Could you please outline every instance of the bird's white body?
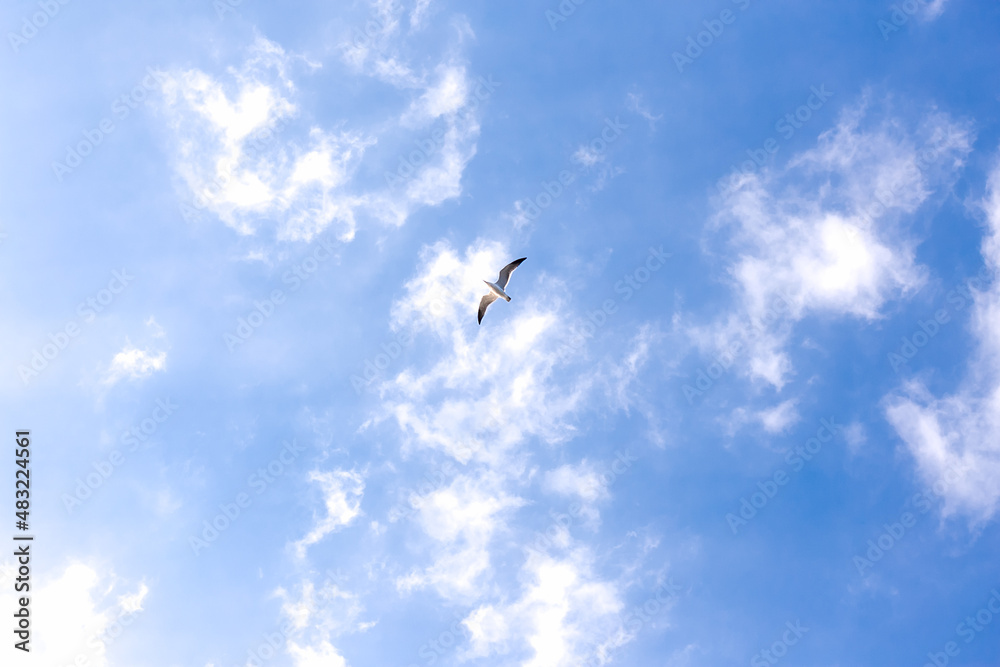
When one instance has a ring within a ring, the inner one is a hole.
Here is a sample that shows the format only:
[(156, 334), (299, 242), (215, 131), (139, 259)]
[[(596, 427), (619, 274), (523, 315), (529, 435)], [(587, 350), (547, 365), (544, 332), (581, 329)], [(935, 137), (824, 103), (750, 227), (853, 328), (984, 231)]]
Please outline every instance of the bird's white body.
[(500, 286), (494, 283), (483, 280), (489, 287), (492, 293), (498, 297), (504, 299), (509, 303), (511, 299)]

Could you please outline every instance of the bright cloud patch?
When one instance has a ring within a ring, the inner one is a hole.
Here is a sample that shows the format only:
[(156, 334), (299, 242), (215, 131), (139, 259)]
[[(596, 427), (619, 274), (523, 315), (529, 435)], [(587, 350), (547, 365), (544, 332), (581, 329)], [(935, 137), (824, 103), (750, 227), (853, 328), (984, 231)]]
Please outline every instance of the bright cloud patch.
[(125, 378), (136, 380), (146, 377), (157, 371), (162, 371), (165, 367), (167, 355), (166, 351), (153, 352), (136, 348), (128, 344), (114, 356), (105, 374), (104, 382), (108, 385), (113, 385)]
[(971, 324), (979, 345), (970, 362), (969, 374), (961, 390), (952, 396), (936, 399), (919, 380), (908, 382), (901, 393), (887, 398), (886, 415), (915, 458), (919, 472), (925, 483), (944, 498), (944, 515), (959, 513), (969, 516), (975, 524), (984, 522), (995, 516), (1000, 505), (1000, 284), (995, 277), (1000, 269), (1000, 164), (990, 175), (984, 208), (989, 227), (982, 244), (983, 258), (994, 276), (992, 287), (985, 291), (975, 293)]
[(595, 467), (584, 461), (577, 465), (564, 465), (547, 473), (545, 479), (548, 489), (561, 495), (574, 496), (587, 501), (594, 501), (607, 495), (606, 484)]
[(584, 550), (575, 550), (563, 559), (546, 555), (530, 554), (522, 575), (526, 581), (520, 597), (510, 604), (501, 606), (487, 605), (476, 609), (464, 622), (471, 635), (470, 658), (509, 654), (525, 667), (568, 667), (582, 664), (599, 651), (603, 640), (617, 631), (618, 614), (624, 605), (615, 584), (601, 581), (594, 576), (588, 556)]
[(293, 658), (295, 667), (347, 667), (347, 662), (332, 645), (325, 641), (321, 641), (315, 646), (301, 646), (293, 641), (289, 646), (289, 652)]
[(858, 107), (846, 110), (837, 125), (820, 136), (817, 147), (793, 157), (783, 169), (748, 175), (734, 174), (719, 184), (723, 192), (714, 227), (725, 231), (736, 260), (728, 269), (741, 307), (722, 322), (706, 329), (691, 329), (700, 345), (717, 352), (738, 347), (749, 350), (749, 375), (781, 388), (793, 368), (783, 349), (790, 325), (811, 313), (870, 319), (880, 318), (880, 308), (889, 299), (911, 294), (925, 282), (925, 270), (914, 262), (915, 241), (908, 230), (908, 218), (936, 192), (947, 190), (962, 167), (972, 142), (969, 129), (940, 112), (929, 113), (911, 132), (897, 119), (865, 122), (870, 113), (865, 99)]
[(936, 19), (938, 17), (943, 13), (948, 0), (930, 0), (926, 3), (926, 7), (923, 14), (925, 19), (930, 20)]
[(764, 429), (769, 433), (782, 433), (793, 424), (798, 421), (799, 417), (796, 408), (796, 402), (793, 398), (772, 408), (761, 411), (757, 415)]
[(434, 541), (430, 549), (433, 564), (412, 572), (398, 580), (397, 585), (402, 592), (431, 587), (446, 598), (467, 601), (475, 600), (481, 595), (490, 573), (490, 544), (498, 529), (504, 526), (510, 509), (521, 506), (524, 501), (511, 495), (502, 488), (501, 479), (494, 475), (476, 477), (461, 475), (449, 487), (432, 494), (420, 503), (418, 520), (425, 533)]
[[(148, 591), (146, 584), (140, 584), (132, 593), (123, 593), (114, 581), (101, 575), (88, 565), (77, 562), (69, 564), (62, 572), (37, 579), (30, 604), (32, 624), (31, 656), (38, 664), (59, 665), (87, 664), (93, 667), (108, 667), (107, 650), (136, 620)], [(16, 607), (16, 597), (11, 583), (16, 572), (12, 566), (4, 578), (7, 583), (0, 592), (0, 605), (12, 614)], [(0, 653), (6, 658), (3, 664), (17, 664), (21, 651), (13, 649), (13, 641), (5, 641)]]
[[(585, 460), (575, 465), (567, 464), (547, 472), (544, 478), (544, 486), (547, 491), (571, 498), (581, 506), (578, 513), (586, 522), (587, 527), (596, 528), (601, 517), (596, 507), (597, 503), (610, 497), (608, 482), (612, 479), (606, 470), (600, 469), (589, 461)], [(561, 533), (556, 536), (556, 540), (564, 540), (566, 536)]]
[(458, 111), (465, 104), (469, 94), (469, 84), (463, 68), (452, 66), (441, 66), (436, 73), (435, 81), (424, 93), (419, 99), (413, 102), (407, 116), (416, 119), (425, 118), (432, 119)]

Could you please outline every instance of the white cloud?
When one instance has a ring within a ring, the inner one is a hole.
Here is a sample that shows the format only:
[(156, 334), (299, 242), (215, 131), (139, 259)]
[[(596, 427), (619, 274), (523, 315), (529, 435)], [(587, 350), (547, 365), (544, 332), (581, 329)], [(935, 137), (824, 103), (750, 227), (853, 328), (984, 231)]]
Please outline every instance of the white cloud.
[(414, 570), (397, 580), (398, 589), (407, 592), (430, 586), (445, 598), (465, 601), (474, 600), (480, 595), (488, 583), (490, 571), (490, 545), (497, 532), (506, 524), (505, 518), (511, 510), (523, 505), (523, 501), (503, 490), (499, 476), (488, 474), (478, 478), (465, 475), (456, 476), (449, 486), (429, 494), (418, 501), (418, 521), (425, 533), (433, 541), (430, 547), (432, 564), (425, 568)]
[[(368, 25), (375, 37), (354, 36), (344, 52), (358, 65), (358, 73), (385, 81), (402, 91), (401, 108), (387, 118), (372, 118), (371, 113), (339, 121), (333, 129), (310, 125), (296, 101), (297, 89), (291, 78), (301, 61), (311, 70), (319, 67), (265, 39), (258, 37), (244, 63), (218, 78), (197, 70), (160, 73), (166, 118), (175, 136), (175, 169), (182, 183), (182, 213), (189, 219), (204, 208), (241, 234), (253, 234), (262, 228), (274, 226), (278, 240), (307, 241), (331, 227), (343, 242), (352, 240), (360, 220), (366, 216), (383, 223), (401, 225), (417, 207), (438, 205), (461, 194), (461, 175), (475, 154), (479, 134), (478, 107), (492, 93), (492, 87), (471, 81), (464, 64), (452, 48), (429, 72), (416, 72), (393, 41), (393, 53), (382, 53), (397, 36), (400, 9), (390, 2), (378, 2)], [(363, 186), (357, 182), (358, 167), (368, 159), (386, 159), (386, 163), (369, 165), (373, 171), (384, 173), (385, 188)], [(369, 149), (378, 142), (386, 147), (381, 158), (369, 158)], [(415, 141), (422, 149), (412, 161)], [(466, 33), (459, 29), (456, 39), (460, 44)]]
[(939, 17), (943, 13), (948, 0), (931, 0), (928, 2), (925, 0), (926, 4), (923, 15), (926, 20), (933, 20)]
[(477, 111), (500, 84), (489, 78), (472, 81), (464, 65), (454, 60), (450, 60), (436, 67), (434, 76), (430, 85), (420, 84), (424, 91), (422, 95), (412, 100), (399, 120), (400, 127), (417, 132), (416, 138), (409, 138), (400, 145), (400, 153), (383, 173), (390, 190), (381, 194), (372, 204), (373, 214), (381, 220), (396, 225), (402, 224), (415, 206), (435, 206), (461, 194), (461, 178), (466, 166), (476, 154), (480, 126)]
[(663, 118), (663, 114), (654, 116), (650, 110), (643, 103), (643, 96), (637, 93), (629, 92), (626, 99), (626, 105), (628, 109), (639, 115), (648, 121), (651, 130), (655, 130), (655, 124)]
[(382, 210), (378, 212), (382, 219), (395, 224), (401, 224), (415, 205), (435, 206), (449, 199), (458, 197), (461, 193), (461, 178), (466, 166), (476, 153), (475, 141), (479, 132), (479, 124), (474, 115), (470, 114), (456, 114), (447, 118), (440, 148), (432, 152), (430, 160), (416, 171), (406, 183), (402, 192), (405, 197), (384, 200)]
[(352, 471), (337, 470), (326, 472), (312, 471), (309, 475), (310, 481), (319, 483), (324, 498), (325, 516), (316, 520), (314, 527), (305, 537), (295, 543), (296, 554), (303, 558), (308, 547), (319, 542), (328, 534), (351, 523), (361, 513), (360, 506), (364, 490), (364, 481), (360, 474)]
[(155, 372), (164, 370), (167, 356), (165, 351), (153, 352), (147, 349), (141, 350), (126, 342), (124, 348), (114, 356), (105, 374), (104, 384), (112, 386), (124, 378), (136, 380), (150, 376)]
[[(732, 175), (719, 184), (723, 192), (712, 228), (725, 231), (730, 253), (736, 257), (729, 269), (738, 304), (735, 311), (710, 327), (688, 329), (698, 345), (718, 353), (738, 342), (749, 352), (746, 373), (781, 388), (793, 370), (784, 348), (789, 335), (789, 327), (811, 313), (875, 320), (887, 300), (909, 295), (923, 285), (927, 271), (915, 263), (916, 240), (909, 231), (908, 218), (937, 191), (947, 190), (962, 167), (972, 143), (971, 130), (940, 112), (929, 112), (912, 132), (897, 118), (866, 122), (873, 115), (865, 98), (857, 107), (846, 109), (835, 127), (821, 134), (816, 147), (792, 158), (783, 169)], [(773, 323), (782, 319), (783, 329)]]
[(768, 434), (781, 434), (786, 432), (789, 427), (799, 421), (800, 417), (796, 408), (797, 404), (797, 399), (790, 399), (771, 407), (756, 411), (741, 407), (736, 408), (729, 417), (720, 419), (727, 427), (727, 433), (732, 436), (745, 426), (752, 423), (759, 424)]
[[(417, 507), (415, 522), (427, 538), (412, 548), (430, 559), (430, 565), (407, 568), (396, 584), (402, 592), (429, 588), (451, 602), (472, 607), (466, 623), (471, 636), (467, 655), (482, 657), (530, 646), (533, 653), (523, 665), (565, 665), (585, 653), (597, 627), (604, 627), (620, 604), (617, 582), (602, 580), (593, 573), (586, 550), (575, 543), (572, 525), (553, 540), (561, 558), (529, 552), (518, 539), (531, 540), (532, 529), (522, 530), (518, 522), (524, 512), (545, 512), (528, 504), (523, 496), (527, 486), (537, 483), (555, 494), (579, 495), (588, 504), (611, 497), (607, 487), (587, 461), (546, 471), (531, 465), (534, 446), (558, 447), (575, 436), (574, 419), (592, 397), (603, 398), (592, 367), (571, 368), (561, 351), (568, 342), (568, 288), (526, 262), (513, 274), (508, 289), (514, 300), (487, 315), (481, 326), (476, 323), (477, 305), (484, 291), (483, 281), (516, 256), (501, 243), (479, 240), (460, 253), (443, 241), (422, 250), (418, 270), (393, 306), (392, 327), (411, 329), (434, 355), (427, 368), (406, 368), (380, 386), (384, 418), (393, 419), (404, 435), (404, 456), (447, 455), (462, 468), (448, 484), (413, 500)], [(649, 337), (640, 333), (616, 367), (616, 387), (608, 406), (616, 410), (646, 360)], [(499, 592), (498, 566), (521, 562), (522, 599), (513, 603)]]
[(867, 441), (867, 433), (865, 427), (859, 422), (852, 422), (843, 430), (843, 435), (850, 451), (852, 455), (857, 454)]
[(641, 370), (649, 360), (650, 348), (659, 342), (660, 337), (657, 331), (649, 324), (643, 324), (632, 341), (632, 347), (620, 364), (616, 364), (610, 369), (611, 391), (617, 405), (627, 412), (634, 399), (629, 390), (636, 380)]
[(331, 224), (338, 223), (342, 239), (351, 239), (355, 228), (354, 210), (364, 199), (346, 192), (343, 186), (365, 151), (375, 140), (353, 131), (329, 132), (313, 127), (304, 146), (276, 138), (299, 109), (289, 98), (296, 90), (288, 75), (294, 59), (277, 45), (258, 37), (242, 67), (228, 72), (236, 85), (196, 70), (167, 72), (161, 76), (167, 116), (178, 140), (176, 168), (192, 198), (188, 208), (207, 208), (229, 226), (244, 234), (251, 234), (269, 218), (288, 218), (277, 229), (279, 238), (308, 240)]
[(650, 392), (640, 384), (640, 374), (649, 362), (651, 350), (663, 345), (663, 336), (654, 325), (647, 323), (641, 325), (632, 340), (632, 346), (620, 363), (611, 362), (607, 364), (607, 369), (601, 373), (608, 385), (608, 392), (612, 406), (629, 414), (632, 408), (636, 408), (648, 422), (647, 436), (655, 445), (664, 446), (669, 438), (669, 432), (660, 425), (664, 418), (664, 407), (649, 397)]
[[(476, 324), (477, 307), (485, 288), (482, 280), (495, 278), (499, 269), (515, 257), (499, 243), (478, 241), (466, 250), (464, 260), (444, 241), (421, 251), (421, 270), (406, 286), (406, 295), (393, 305), (393, 327), (429, 332), (446, 347), (440, 361), (421, 374), (406, 369), (383, 386), (387, 410), (403, 431), (409, 446), (438, 449), (459, 461), (501, 462), (530, 436), (552, 443), (565, 442), (575, 431), (565, 418), (575, 411), (594, 379), (581, 374), (572, 384), (556, 386), (553, 380), (554, 369), (559, 363), (558, 347), (567, 335), (561, 326), (561, 309), (567, 290), (561, 282), (540, 275), (525, 262), (511, 278), (510, 291), (517, 305), (499, 304), (492, 306), (480, 327)], [(447, 388), (450, 397), (435, 405), (427, 400), (430, 392)], [(531, 282), (540, 282), (541, 289), (531, 290)]]
[(433, 565), (413, 571), (398, 581), (402, 591), (430, 586), (444, 597), (471, 602), (486, 593), (492, 580), (491, 546), (497, 535), (503, 534), (513, 511), (524, 504), (512, 484), (526, 473), (521, 448), (530, 437), (553, 443), (565, 441), (573, 431), (564, 419), (576, 409), (584, 393), (556, 387), (551, 377), (558, 358), (560, 298), (552, 296), (565, 288), (555, 284), (539, 299), (530, 287), (541, 278), (527, 271), (527, 262), (513, 274), (509, 288), (517, 307), (488, 313), (481, 327), (475, 323), (478, 303), (484, 291), (483, 278), (494, 278), (499, 268), (510, 261), (509, 251), (499, 243), (479, 241), (467, 249), (463, 260), (445, 241), (424, 249), (420, 257), (421, 270), (406, 285), (405, 296), (393, 305), (393, 328), (408, 328), (431, 336), (443, 345), (441, 359), (421, 374), (408, 368), (383, 385), (386, 415), (394, 419), (405, 436), (405, 452), (437, 450), (479, 471), (459, 474), (445, 487), (420, 499), (417, 518), (429, 539)]
[(340, 45), (344, 60), (358, 70), (363, 70), (369, 60), (376, 60), (393, 45), (391, 40), (397, 37), (399, 30), (400, 18), (404, 10), (403, 6), (395, 0), (373, 0), (371, 14), (348, 35)]
[[(543, 478), (543, 488), (549, 492), (572, 498), (579, 503), (579, 509), (574, 513), (582, 518), (586, 527), (595, 531), (600, 526), (600, 515), (597, 504), (610, 498), (608, 483), (615, 478), (608, 473), (607, 467), (598, 468), (585, 459), (578, 464), (567, 464), (546, 472)], [(566, 527), (555, 524), (559, 529), (554, 538), (546, 534), (556, 546), (566, 547), (569, 543), (570, 535)]]
[(465, 655), (469, 657), (483, 657), (517, 651), (519, 663), (526, 667), (567, 667), (579, 665), (594, 655), (599, 645), (598, 640), (604, 638), (619, 625), (618, 615), (624, 606), (615, 584), (600, 580), (594, 575), (590, 558), (583, 549), (575, 549), (564, 558), (532, 553), (522, 571), (524, 585), (519, 598), (508, 605), (483, 605), (471, 613), (463, 623), (471, 634), (471, 645)]
[(409, 110), (404, 115), (403, 122), (408, 125), (417, 124), (438, 118), (448, 114), (453, 114), (459, 110), (467, 103), (470, 91), (470, 87), (464, 67), (454, 64), (443, 64), (436, 69), (435, 83), (428, 87), (420, 98), (411, 103)]
[(284, 589), (280, 587), (275, 594), (282, 599), (282, 614), (288, 618), (294, 630), (302, 630), (309, 626), (315, 608), (314, 597), (314, 584), (310, 581), (303, 581), (301, 588), (301, 593), (298, 600), (292, 600)]
[(274, 595), (282, 601), (281, 614), (285, 620), (283, 624), (288, 641), (287, 650), (296, 667), (336, 666), (345, 667), (348, 663), (331, 642), (336, 637), (346, 634), (365, 631), (373, 626), (374, 622), (363, 623), (358, 620), (365, 610), (357, 594), (344, 590), (339, 583), (339, 573), (334, 580), (327, 579), (318, 588), (308, 576), (299, 583), (299, 593), (295, 597), (283, 588), (278, 588)]
[(601, 475), (592, 464), (585, 460), (576, 465), (568, 464), (547, 472), (545, 476), (545, 486), (549, 491), (566, 496), (574, 496), (585, 501), (592, 502), (608, 496), (607, 485), (602, 479)]
[(299, 597), (294, 600), (284, 588), (277, 589), (275, 595), (282, 600), (282, 614), (291, 624), (291, 636), (302, 637), (312, 630), (319, 632), (323, 638), (327, 639), (331, 637), (364, 629), (365, 624), (359, 624), (358, 619), (364, 610), (357, 594), (345, 590), (336, 582), (327, 580), (317, 589), (313, 582), (308, 578), (301, 581)]
[[(607, 151), (595, 149), (592, 144), (585, 144), (578, 147), (571, 157), (572, 161), (580, 165), (581, 170), (592, 170), (597, 174), (593, 181), (585, 188), (590, 192), (596, 193), (604, 189), (609, 181), (626, 172), (624, 168), (612, 165), (607, 159)], [(520, 202), (516, 203), (519, 215), (516, 222), (518, 227), (526, 224), (521, 209)]]
[[(429, 10), (432, 0), (415, 0), (414, 8), (411, 13), (410, 21), (412, 29), (416, 30), (421, 28), (425, 24), (425, 20), (429, 12)], [(939, 2), (943, 0), (936, 0)]]
[[(543, 471), (533, 461), (535, 446), (558, 447), (575, 436), (574, 420), (591, 398), (606, 399), (612, 411), (638, 404), (630, 386), (640, 374), (656, 339), (650, 327), (641, 327), (621, 359), (602, 361), (613, 381), (605, 393), (591, 366), (577, 368), (569, 362), (587, 353), (584, 348), (567, 360), (568, 288), (527, 263), (510, 279), (511, 304), (501, 304), (480, 327), (475, 320), (483, 281), (516, 256), (502, 243), (479, 239), (460, 253), (443, 241), (422, 249), (414, 274), (391, 309), (392, 328), (408, 330), (421, 340), (427, 361), (399, 369), (397, 375), (379, 382), (382, 405), (364, 429), (374, 429), (387, 422), (401, 433), (404, 458), (426, 458), (439, 471), (443, 456), (454, 469), (422, 492), (408, 495), (415, 512), (385, 527), (373, 525), (369, 538), (382, 541), (389, 532), (405, 530), (405, 552), (374, 561), (366, 573), (371, 582), (388, 577), (403, 595), (432, 594), (465, 611), (469, 642), (455, 648), (459, 659), (517, 652), (525, 665), (571, 665), (632, 640), (620, 621), (622, 583), (597, 574), (590, 550), (576, 541), (577, 525), (564, 526), (550, 549), (558, 555), (530, 551), (537, 515), (524, 527), (518, 522), (526, 511), (548, 513), (525, 500), (526, 490), (541, 487), (554, 494), (578, 498), (590, 505), (610, 499), (609, 482), (587, 460)], [(292, 623), (289, 653), (303, 666), (318, 659), (343, 664), (331, 638), (338, 632), (367, 630), (374, 622), (360, 622), (358, 598), (338, 588), (326, 598), (307, 576), (297, 597), (279, 589), (283, 613)], [(353, 520), (361, 511), (340, 486), (327, 512), (336, 526)], [(624, 567), (629, 577), (646, 557), (646, 551)], [(519, 573), (511, 595), (510, 569)], [(314, 536), (328, 528), (320, 521)]]
[[(121, 585), (111, 576), (101, 576), (95, 568), (79, 562), (72, 562), (60, 573), (36, 572), (29, 607), (32, 621), (31, 654), (34, 663), (48, 665), (82, 664), (78, 660), (86, 660), (91, 667), (108, 667), (107, 648), (121, 633), (128, 633), (136, 614), (141, 613), (143, 601), (148, 593), (148, 587), (141, 583), (130, 593), (116, 593)], [(0, 589), (0, 607), (8, 614), (14, 614), (18, 597), (10, 584)], [(0, 653), (6, 664), (18, 664), (21, 652), (13, 648), (13, 641), (5, 641)], [(12, 580), (16, 570), (13, 564), (6, 569), (4, 580)]]
[(983, 291), (975, 291), (970, 325), (978, 343), (971, 360), (967, 378), (957, 393), (940, 399), (932, 395), (921, 381), (906, 382), (901, 392), (886, 397), (886, 415), (913, 455), (922, 480), (944, 498), (943, 515), (964, 514), (975, 524), (980, 524), (994, 517), (1000, 507), (1000, 282), (995, 279), (1000, 266), (1000, 161), (989, 175), (986, 198), (983, 203), (988, 229), (982, 244), (982, 253), (986, 264), (994, 275), (992, 286)]
[(758, 413), (758, 417), (765, 430), (769, 433), (776, 434), (784, 433), (788, 428), (799, 420), (799, 415), (796, 409), (797, 401), (793, 399), (789, 399), (769, 409), (766, 409)]
[(375, 77), (387, 82), (398, 88), (417, 88), (422, 85), (422, 81), (411, 69), (408, 65), (398, 60), (394, 57), (377, 59), (373, 65), (373, 73)]
[(314, 646), (301, 646), (293, 641), (289, 643), (289, 652), (293, 658), (295, 667), (347, 667), (347, 662), (332, 645), (326, 641), (322, 641)]
[[(469, 632), (471, 645), (465, 655), (469, 657), (475, 657), (487, 655), (494, 651), (494, 647), (503, 646), (510, 634), (510, 629), (506, 616), (491, 605), (485, 605), (478, 608), (468, 615), (462, 622)], [(499, 652), (506, 652), (505, 648)]]
[(604, 153), (599, 151), (588, 145), (582, 145), (573, 154), (572, 159), (583, 166), (587, 167), (591, 167), (600, 162), (604, 161), (605, 157)]

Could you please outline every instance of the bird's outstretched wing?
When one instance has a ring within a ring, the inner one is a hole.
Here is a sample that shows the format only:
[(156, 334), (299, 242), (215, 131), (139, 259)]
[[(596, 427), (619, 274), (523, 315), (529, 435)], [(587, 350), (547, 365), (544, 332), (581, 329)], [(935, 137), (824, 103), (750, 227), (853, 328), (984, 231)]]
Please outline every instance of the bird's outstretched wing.
[(494, 293), (490, 293), (483, 296), (480, 303), (478, 314), (478, 320), (480, 325), (488, 306), (498, 298)]
[(516, 260), (510, 263), (500, 271), (497, 283), (502, 289), (505, 289), (511, 273), (527, 258), (525, 257)]

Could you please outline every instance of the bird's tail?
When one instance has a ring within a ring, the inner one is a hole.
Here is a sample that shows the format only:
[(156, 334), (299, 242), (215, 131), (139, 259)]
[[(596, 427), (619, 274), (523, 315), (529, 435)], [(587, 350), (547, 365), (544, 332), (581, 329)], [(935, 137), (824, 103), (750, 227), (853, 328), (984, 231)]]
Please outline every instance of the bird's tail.
[(504, 297), (507, 302), (509, 302), (511, 301), (511, 297), (505, 295)]

